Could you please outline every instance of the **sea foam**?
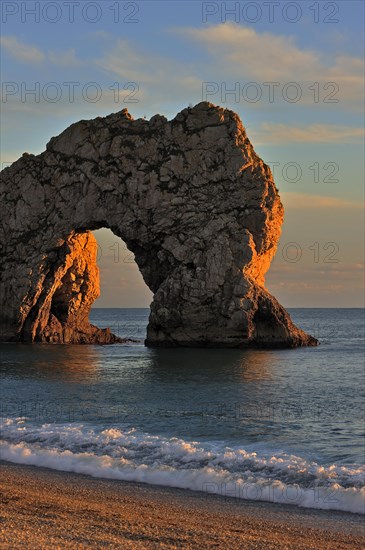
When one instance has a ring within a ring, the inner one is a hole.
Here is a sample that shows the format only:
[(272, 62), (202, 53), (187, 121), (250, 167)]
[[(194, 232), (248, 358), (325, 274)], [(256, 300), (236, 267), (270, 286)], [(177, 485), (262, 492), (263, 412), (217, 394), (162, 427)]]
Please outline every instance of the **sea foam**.
[(47, 467), (57, 470), (86, 474), (96, 477), (138, 482), (175, 487), (217, 494), (228, 497), (292, 504), (305, 507), (361, 513), (365, 514), (364, 499), (365, 495), (364, 480), (365, 468), (360, 465), (321, 464), (283, 451), (255, 450), (251, 446), (241, 447), (228, 447), (220, 442), (207, 442), (189, 441), (179, 438), (147, 434), (134, 429), (123, 429), (119, 427), (98, 427), (82, 424), (53, 424), (33, 425), (23, 418), (14, 419), (8, 418), (1, 422), (1, 459), (21, 464)]

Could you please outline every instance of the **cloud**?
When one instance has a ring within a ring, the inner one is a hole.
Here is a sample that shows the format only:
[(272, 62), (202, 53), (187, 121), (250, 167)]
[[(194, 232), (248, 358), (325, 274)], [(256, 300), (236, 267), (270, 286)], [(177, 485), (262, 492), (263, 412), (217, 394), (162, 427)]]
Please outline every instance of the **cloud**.
[(315, 143), (341, 143), (345, 141), (346, 143), (360, 141), (364, 136), (364, 128), (358, 127), (345, 126), (326, 124), (313, 124), (300, 127), (281, 124), (263, 123), (260, 130), (251, 132), (256, 145), (300, 142)]
[(3, 48), (13, 57), (19, 61), (27, 63), (39, 63), (44, 61), (45, 57), (44, 53), (39, 49), (37, 47), (22, 43), (14, 36), (4, 36), (0, 38), (0, 42)]
[(350, 262), (326, 263), (326, 256), (322, 254), (318, 262), (314, 262), (313, 255), (309, 254), (305, 262), (303, 258), (299, 263), (286, 263), (278, 253), (266, 277), (266, 288), (282, 303), (287, 307), (362, 307), (364, 298), (364, 267), (361, 263)]
[(29, 64), (38, 64), (47, 60), (53, 64), (67, 67), (80, 65), (81, 61), (76, 58), (75, 50), (71, 49), (57, 52), (51, 51), (49, 53), (45, 53), (38, 48), (34, 46), (20, 42), (16, 36), (4, 36), (0, 38), (0, 42), (3, 48), (14, 58), (21, 62)]
[(138, 95), (139, 103), (131, 106), (147, 116), (151, 116), (157, 112), (161, 112), (168, 117), (176, 114), (176, 109), (182, 109), (190, 103), (199, 103), (202, 99), (202, 78), (199, 73), (201, 69), (198, 61), (191, 63), (180, 62), (171, 58), (144, 51), (126, 40), (118, 40), (113, 48), (109, 49), (100, 57), (94, 60), (94, 64), (103, 71), (119, 82), (121, 86), (125, 85), (129, 82), (135, 82), (139, 88)]
[(314, 66), (319, 64), (318, 54), (311, 50), (304, 51), (296, 47), (292, 37), (282, 36), (267, 32), (258, 34), (254, 29), (228, 22), (223, 24), (201, 28), (174, 29), (179, 33), (188, 38), (198, 41), (214, 56), (218, 58), (229, 67), (235, 67), (236, 73), (243, 72), (261, 81), (283, 79), (299, 69), (304, 74), (312, 70)]
[(70, 50), (58, 52), (50, 52), (48, 55), (48, 60), (55, 64), (68, 67), (73, 66), (77, 66), (81, 65), (81, 61), (76, 58), (75, 51), (74, 49), (70, 49)]
[(308, 209), (312, 210), (315, 209), (349, 209), (362, 210), (364, 206), (363, 202), (346, 200), (336, 197), (313, 195), (295, 192), (281, 192), (280, 194), (284, 205), (286, 209), (301, 209), (299, 210)]
[(110, 40), (114, 38), (113, 34), (109, 32), (107, 32), (103, 30), (97, 30), (95, 31), (89, 32), (88, 35), (91, 39), (95, 39)]
[(157, 96), (166, 98), (169, 94), (169, 90), (174, 90), (175, 99), (180, 96), (183, 97), (191, 90), (201, 93), (202, 80), (193, 74), (193, 67), (187, 64), (182, 64), (172, 59), (140, 51), (133, 45), (126, 40), (118, 40), (114, 47), (101, 58), (95, 60), (96, 65), (108, 72), (113, 74), (123, 81), (134, 81), (141, 85), (149, 86), (149, 90)]
[[(344, 55), (331, 58), (316, 50), (299, 48), (293, 37), (266, 32), (260, 33), (253, 29), (233, 23), (227, 23), (201, 28), (175, 28), (169, 30), (186, 41), (199, 43), (197, 54), (191, 62), (174, 59), (166, 55), (159, 55), (141, 49), (135, 44), (125, 39), (118, 39), (112, 48), (108, 40), (105, 53), (93, 61), (98, 67), (123, 81), (135, 81), (144, 89), (151, 105), (158, 108), (172, 101), (176, 104), (202, 101), (203, 97), (203, 82), (226, 83), (227, 90), (234, 89), (236, 82), (240, 84), (240, 102), (245, 102), (242, 88), (249, 82), (257, 82), (262, 88), (262, 99), (255, 103), (249, 102), (251, 108), (274, 108), (269, 101), (269, 87), (263, 84), (270, 82), (279, 83), (274, 89), (275, 104), (284, 103), (283, 94), (291, 99), (296, 88), (283, 88), (292, 81), (300, 86), (302, 95), (299, 100), (301, 106), (311, 105), (320, 111), (324, 108), (348, 109), (355, 110), (362, 107), (363, 87), (363, 61), (358, 58)], [(315, 141), (337, 141), (330, 125), (314, 125)], [(335, 126), (334, 131), (349, 132), (350, 139), (358, 139), (359, 131)], [(309, 139), (304, 132), (294, 132), (294, 141), (305, 141)], [(210, 97), (212, 101), (224, 103), (219, 90)], [(284, 126), (280, 135), (281, 143), (286, 130)], [(262, 128), (270, 136), (270, 126)], [(247, 90), (247, 96), (255, 92)]]
[[(129, 44), (127, 40), (118, 40), (116, 44), (103, 58), (95, 60), (96, 64), (103, 69), (114, 74), (120, 78), (129, 81), (143, 82), (147, 83), (158, 78), (159, 68), (162, 64), (152, 60), (150, 55), (144, 55), (140, 54)], [(152, 63), (155, 67), (156, 71), (152, 71)]]
[[(226, 23), (202, 28), (176, 28), (172, 31), (190, 40), (198, 41), (210, 54), (212, 58), (212, 67), (219, 78), (224, 74), (231, 77), (233, 82), (240, 81), (245, 82), (248, 78), (260, 83), (269, 82), (277, 82), (283, 85), (289, 82), (306, 83), (310, 85), (317, 81), (320, 85), (319, 103), (324, 100), (331, 105), (330, 99), (358, 101), (362, 106), (364, 61), (359, 58), (344, 55), (335, 57), (331, 63), (325, 62), (321, 53), (312, 49), (302, 49), (297, 46), (293, 37), (265, 32), (260, 33), (253, 29), (231, 22)], [(312, 104), (315, 92), (307, 87), (305, 91)], [(335, 89), (331, 86), (324, 88), (327, 82), (335, 82)]]
[(324, 279), (340, 277), (347, 279), (351, 278), (355, 275), (356, 277), (361, 275), (364, 271), (364, 264), (360, 262), (333, 263), (315, 262), (313, 260), (313, 252), (311, 252), (310, 257), (311, 265), (307, 263), (303, 265), (287, 262), (274, 262), (270, 271), (289, 279), (291, 278), (296, 279), (298, 269), (298, 265), (300, 265), (301, 272), (305, 275), (305, 279), (310, 278), (315, 275), (319, 279)]

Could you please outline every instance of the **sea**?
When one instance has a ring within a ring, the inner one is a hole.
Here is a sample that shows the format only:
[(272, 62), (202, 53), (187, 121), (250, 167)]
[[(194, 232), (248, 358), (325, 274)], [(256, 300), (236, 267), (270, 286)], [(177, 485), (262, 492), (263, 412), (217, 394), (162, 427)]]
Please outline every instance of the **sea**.
[(149, 309), (92, 309), (90, 320), (100, 327), (110, 326), (114, 334), (135, 339), (133, 343), (104, 346), (84, 345), (0, 344), (1, 371), (1, 455), (2, 460), (105, 478), (175, 487), (233, 498), (291, 504), (304, 507), (364, 513), (364, 389), (364, 309), (289, 309), (295, 323), (319, 339), (319, 347), (280, 350), (198, 349), (152, 349), (144, 346)]

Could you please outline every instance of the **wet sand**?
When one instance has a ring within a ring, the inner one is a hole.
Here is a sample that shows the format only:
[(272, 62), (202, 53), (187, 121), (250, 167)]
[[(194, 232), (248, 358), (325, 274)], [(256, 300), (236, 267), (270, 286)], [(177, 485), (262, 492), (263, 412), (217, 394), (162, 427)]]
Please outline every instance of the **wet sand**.
[(257, 549), (326, 549), (330, 550), (359, 549), (365, 545), (363, 516), (353, 514), (307, 509), (291, 506), (240, 500), (178, 489), (134, 483), (98, 479), (83, 475), (62, 472), (46, 469), (0, 462), (0, 494), (1, 502), (0, 525), (0, 548), (54, 549), (63, 548), (81, 549), (88, 548), (149, 549), (164, 548), (244, 550)]

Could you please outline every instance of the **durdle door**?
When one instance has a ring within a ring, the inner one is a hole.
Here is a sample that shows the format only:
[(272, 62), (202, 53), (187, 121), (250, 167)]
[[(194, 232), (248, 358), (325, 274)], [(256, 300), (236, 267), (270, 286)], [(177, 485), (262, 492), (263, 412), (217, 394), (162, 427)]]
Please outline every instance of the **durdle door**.
[(96, 242), (91, 231), (105, 226), (124, 240), (135, 259), (146, 283), (154, 294), (147, 331), (146, 346), (247, 347), (291, 347), (317, 344), (316, 340), (296, 327), (285, 310), (264, 287), (264, 276), (275, 253), (283, 219), (283, 208), (269, 168), (255, 153), (239, 118), (234, 112), (204, 102), (182, 111), (172, 121), (157, 114), (149, 120), (134, 120), (126, 110), (101, 118), (75, 123), (47, 144), (46, 151), (37, 156), (26, 154), (1, 173), (0, 199), (1, 203), (1, 341), (71, 343), (110, 343), (120, 340), (107, 329), (99, 329), (89, 323), (88, 314), (93, 302), (99, 294), (99, 275), (96, 260)]

